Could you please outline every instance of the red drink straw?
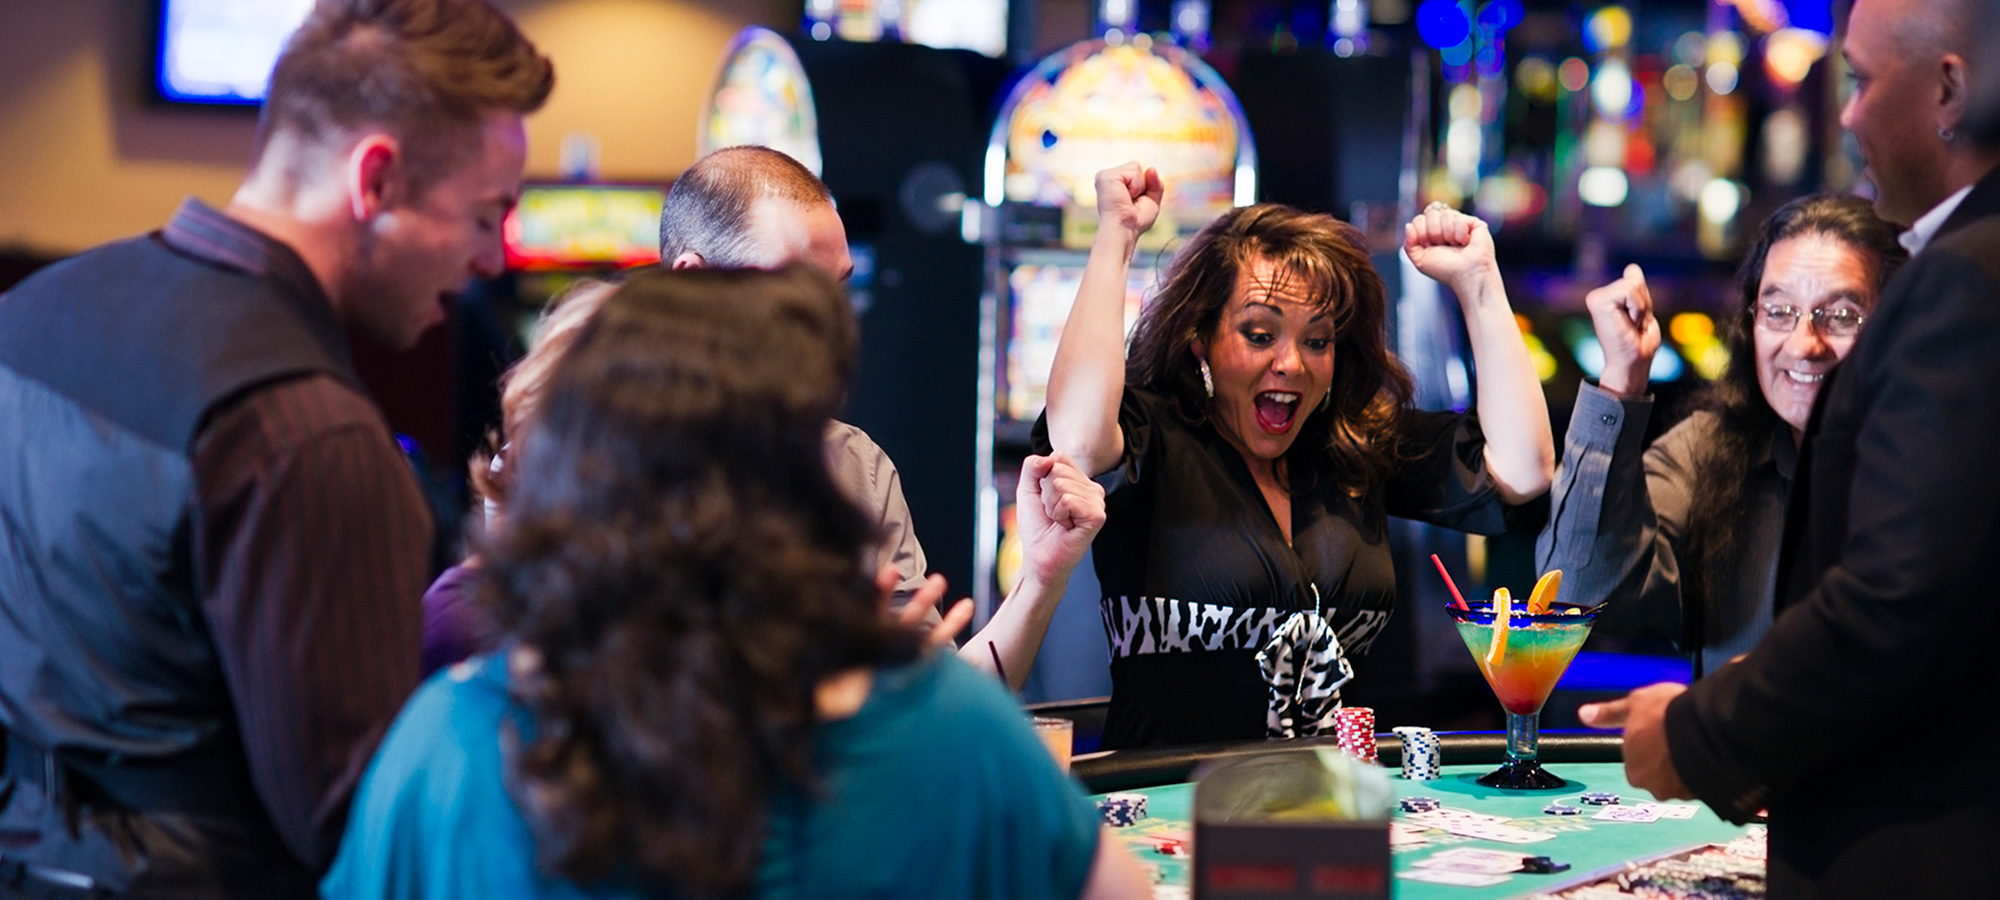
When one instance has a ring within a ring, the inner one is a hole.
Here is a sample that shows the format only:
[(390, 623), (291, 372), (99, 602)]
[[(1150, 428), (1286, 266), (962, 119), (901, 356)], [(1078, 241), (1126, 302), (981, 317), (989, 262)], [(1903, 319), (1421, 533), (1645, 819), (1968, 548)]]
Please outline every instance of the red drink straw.
[(1007, 681), (1005, 671), (1001, 661), (1001, 658), (993, 641), (989, 640), (988, 644), (990, 653), (997, 673), (1001, 681), (1011, 689), (1011, 685)]
[(1430, 556), (1455, 600), (1454, 604), (1458, 609), (1469, 612), (1470, 610), (1441, 560), (1436, 553)]

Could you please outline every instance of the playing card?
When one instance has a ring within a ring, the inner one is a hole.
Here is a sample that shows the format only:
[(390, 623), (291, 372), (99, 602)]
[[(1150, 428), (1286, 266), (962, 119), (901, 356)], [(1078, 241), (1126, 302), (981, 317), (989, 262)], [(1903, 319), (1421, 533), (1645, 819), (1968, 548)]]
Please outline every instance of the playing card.
[(1555, 838), (1554, 833), (1532, 831), (1503, 824), (1506, 820), (1488, 816), (1462, 816), (1438, 815), (1439, 810), (1431, 813), (1413, 814), (1407, 817), (1411, 821), (1462, 836), (1513, 844), (1533, 843)]
[(1601, 821), (1636, 823), (1651, 823), (1657, 821), (1662, 815), (1658, 806), (1649, 805), (1617, 806), (1606, 807), (1590, 818)]
[(1390, 822), (1389, 841), (1391, 846), (1402, 846), (1417, 845), (1429, 843), (1429, 839), (1425, 834), (1425, 829), (1400, 822)]
[(1446, 871), (1503, 874), (1522, 870), (1522, 856), (1518, 853), (1461, 847), (1441, 851), (1412, 864), (1416, 867), (1440, 869)]
[(1693, 804), (1675, 803), (1656, 804), (1647, 803), (1638, 805), (1639, 808), (1649, 808), (1657, 811), (1658, 817), (1662, 819), (1685, 820), (1693, 818), (1698, 810), (1698, 806)]
[(1505, 875), (1459, 872), (1435, 869), (1411, 869), (1397, 873), (1396, 877), (1407, 880), (1470, 887), (1486, 887), (1505, 883), (1512, 879)]

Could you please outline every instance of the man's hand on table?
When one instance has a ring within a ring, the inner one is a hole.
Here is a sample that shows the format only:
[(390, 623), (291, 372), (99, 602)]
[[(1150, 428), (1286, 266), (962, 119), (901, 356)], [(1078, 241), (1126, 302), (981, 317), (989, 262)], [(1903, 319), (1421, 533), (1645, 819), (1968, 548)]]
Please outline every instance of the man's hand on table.
[(1624, 728), (1623, 752), (1626, 777), (1629, 783), (1652, 794), (1657, 799), (1696, 800), (1674, 767), (1667, 741), (1664, 719), (1668, 704), (1687, 689), (1686, 684), (1660, 683), (1637, 689), (1622, 699), (1585, 705), (1578, 712), (1585, 725), (1595, 728)]

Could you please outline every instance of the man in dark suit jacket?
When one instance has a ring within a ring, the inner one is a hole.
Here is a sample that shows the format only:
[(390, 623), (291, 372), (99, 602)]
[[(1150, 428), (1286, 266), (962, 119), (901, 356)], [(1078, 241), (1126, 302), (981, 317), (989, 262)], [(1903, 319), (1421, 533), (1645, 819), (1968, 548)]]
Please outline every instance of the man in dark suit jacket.
[(1771, 897), (1970, 896), (2000, 887), (2000, 790), (1980, 749), (2000, 744), (1992, 685), (2000, 676), (2000, 599), (1987, 564), (2000, 543), (2000, 467), (1990, 459), (2000, 434), (2000, 153), (1960, 133), (1967, 114), (1969, 28), (1979, 0), (1857, 0), (1843, 43), (1857, 89), (1841, 119), (1861, 144), (1883, 217), (1913, 226), (1903, 240), (1916, 256), (1889, 284), (1857, 345), (1819, 400), (1788, 522), (1778, 622), (1755, 651), (1688, 689), (1660, 684), (1584, 712), (1591, 725), (1624, 726), (1627, 778), (1660, 797), (1698, 797), (1733, 822), (1769, 808)]

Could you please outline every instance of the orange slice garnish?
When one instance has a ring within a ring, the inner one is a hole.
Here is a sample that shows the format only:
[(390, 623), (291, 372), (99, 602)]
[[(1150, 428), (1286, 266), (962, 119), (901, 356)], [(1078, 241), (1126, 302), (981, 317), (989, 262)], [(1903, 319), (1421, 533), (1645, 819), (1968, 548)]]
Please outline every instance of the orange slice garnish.
[(1510, 593), (1504, 586), (1495, 590), (1493, 600), (1495, 617), (1492, 638), (1486, 660), (1488, 668), (1499, 665), (1504, 656), (1507, 641), (1512, 602)]
[(1532, 592), (1528, 605), (1528, 613), (1535, 615), (1545, 614), (1550, 612), (1558, 594), (1562, 577), (1562, 570), (1556, 569), (1546, 573), (1540, 578)]

